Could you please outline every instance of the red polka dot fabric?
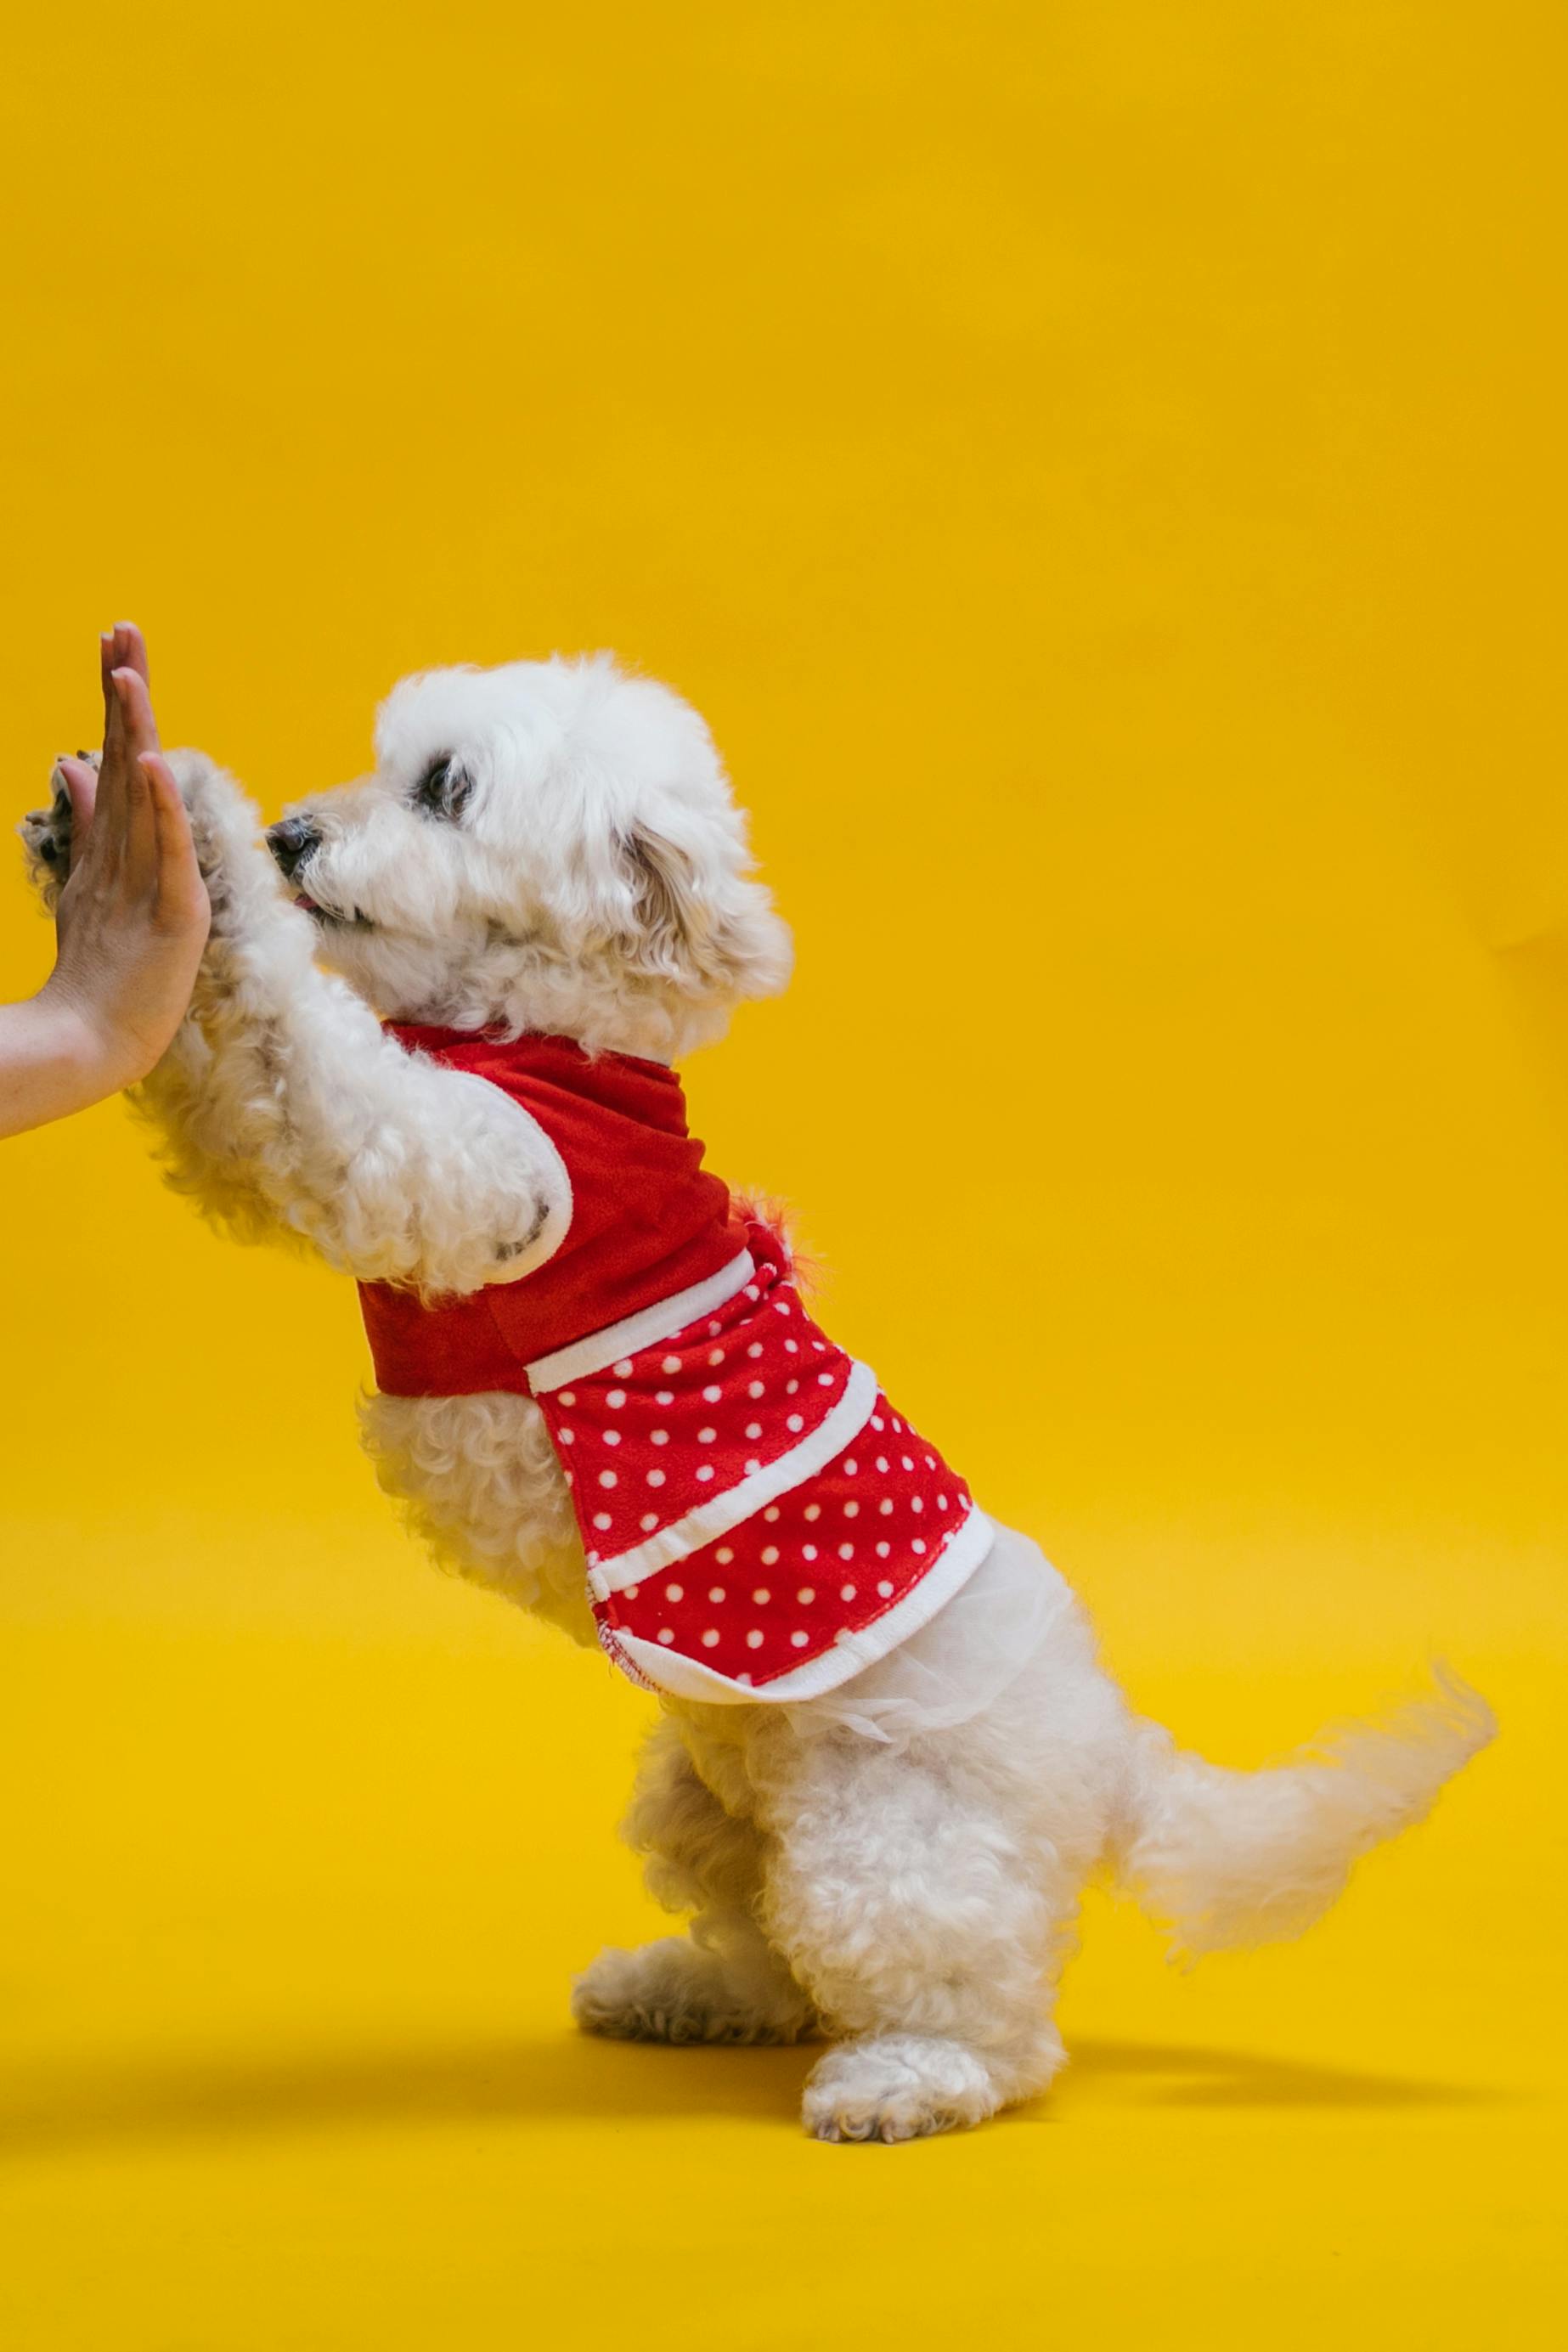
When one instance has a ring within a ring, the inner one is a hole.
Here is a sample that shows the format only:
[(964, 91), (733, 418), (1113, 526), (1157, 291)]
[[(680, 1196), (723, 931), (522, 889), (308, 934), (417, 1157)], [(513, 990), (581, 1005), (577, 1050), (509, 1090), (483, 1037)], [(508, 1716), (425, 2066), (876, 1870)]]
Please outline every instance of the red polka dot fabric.
[(573, 1494), (605, 1650), (635, 1678), (680, 1695), (718, 1699), (803, 1696), (847, 1678), (929, 1615), (980, 1557), (990, 1529), (974, 1510), (967, 1486), (890, 1406), (870, 1374), (827, 1339), (805, 1312), (772, 1234), (755, 1226), (750, 1278), (710, 1313), (605, 1367), (535, 1391)]

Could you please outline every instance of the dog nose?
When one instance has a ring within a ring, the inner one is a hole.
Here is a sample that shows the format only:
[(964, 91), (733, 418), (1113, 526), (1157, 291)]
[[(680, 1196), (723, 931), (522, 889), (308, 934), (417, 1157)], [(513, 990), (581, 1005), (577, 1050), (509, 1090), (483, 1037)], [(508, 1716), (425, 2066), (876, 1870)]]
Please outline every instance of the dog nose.
[(270, 852), (286, 879), (291, 880), (320, 844), (321, 835), (309, 821), (300, 817), (289, 817), (268, 828), (267, 838)]

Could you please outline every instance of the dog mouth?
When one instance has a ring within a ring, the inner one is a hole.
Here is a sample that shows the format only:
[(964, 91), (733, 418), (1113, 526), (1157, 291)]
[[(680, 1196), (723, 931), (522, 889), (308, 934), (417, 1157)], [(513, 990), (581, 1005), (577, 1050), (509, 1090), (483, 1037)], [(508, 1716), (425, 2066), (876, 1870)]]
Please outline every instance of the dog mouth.
[(373, 922), (356, 908), (342, 911), (324, 905), (306, 891), (300, 890), (293, 894), (292, 903), (319, 925), (337, 929), (367, 931), (375, 928)]

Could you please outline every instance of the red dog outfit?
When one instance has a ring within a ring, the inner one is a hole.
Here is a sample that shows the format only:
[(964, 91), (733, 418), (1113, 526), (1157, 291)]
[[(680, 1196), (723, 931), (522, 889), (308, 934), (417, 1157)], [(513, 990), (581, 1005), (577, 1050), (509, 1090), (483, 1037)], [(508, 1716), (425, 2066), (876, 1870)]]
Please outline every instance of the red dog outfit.
[(921, 1627), (981, 1563), (994, 1534), (963, 1482), (888, 1404), (873, 1374), (828, 1340), (803, 1308), (778, 1235), (737, 1210), (688, 1130), (680, 1080), (665, 1066), (614, 1053), (591, 1057), (565, 1038), (527, 1036), (510, 1043), (470, 1033), (391, 1024), (405, 1047), (499, 1086), (532, 1118), (560, 1154), (573, 1189), (570, 1225), (549, 1260), (520, 1279), (433, 1307), (386, 1285), (360, 1286), (379, 1387), (405, 1396), (519, 1391), (537, 1398), (573, 1496), (602, 1644), (630, 1677), (679, 1697), (731, 1703), (808, 1698), (843, 1683)]

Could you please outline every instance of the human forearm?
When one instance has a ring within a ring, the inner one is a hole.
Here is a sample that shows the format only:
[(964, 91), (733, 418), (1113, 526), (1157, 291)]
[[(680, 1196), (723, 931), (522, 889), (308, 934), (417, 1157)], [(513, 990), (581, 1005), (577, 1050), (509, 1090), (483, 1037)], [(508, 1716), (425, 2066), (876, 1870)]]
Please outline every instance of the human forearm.
[(122, 1045), (102, 1035), (81, 1009), (48, 982), (33, 998), (0, 1006), (0, 1137), (15, 1135), (85, 1108), (143, 1077), (146, 1068), (127, 1060)]

